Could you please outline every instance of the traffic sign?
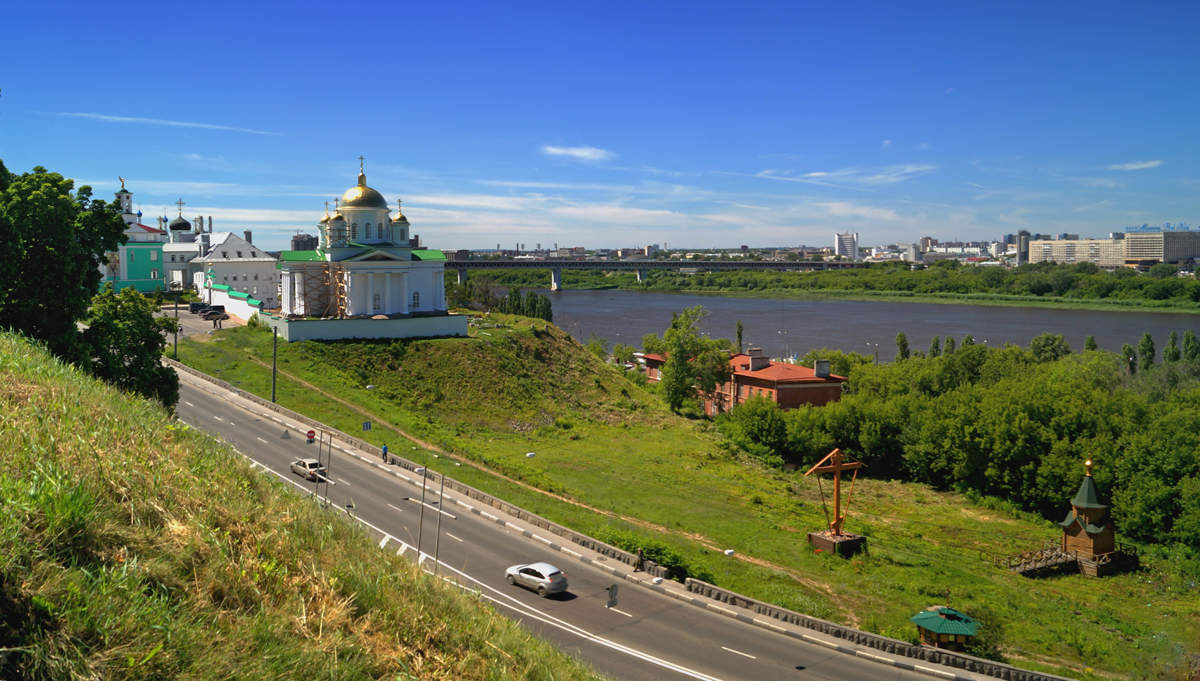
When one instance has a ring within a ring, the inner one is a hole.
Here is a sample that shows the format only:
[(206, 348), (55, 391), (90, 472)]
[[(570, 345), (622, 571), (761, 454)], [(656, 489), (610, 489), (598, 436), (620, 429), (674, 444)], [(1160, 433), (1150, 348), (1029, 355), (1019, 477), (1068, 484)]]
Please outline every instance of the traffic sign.
[(308, 443), (312, 443), (314, 441), (316, 434), (315, 430), (310, 430), (307, 431), (306, 435)]

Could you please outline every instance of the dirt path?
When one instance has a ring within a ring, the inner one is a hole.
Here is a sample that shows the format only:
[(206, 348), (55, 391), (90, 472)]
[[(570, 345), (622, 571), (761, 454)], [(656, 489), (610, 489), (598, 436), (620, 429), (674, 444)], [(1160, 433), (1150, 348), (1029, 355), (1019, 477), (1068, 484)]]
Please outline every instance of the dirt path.
[[(325, 397), (342, 405), (425, 449), (535, 493), (611, 518), (616, 518), (655, 532), (687, 538), (715, 552), (720, 552), (724, 549), (712, 539), (700, 534), (675, 530), (640, 518), (619, 514), (609, 510), (589, 505), (578, 500), (548, 491), (510, 477), (498, 471), (421, 439), (409, 433), (378, 415), (319, 387), (285, 370), (277, 368), (277, 373)], [(789, 567), (769, 561), (736, 552), (732, 557), (737, 560), (775, 570), (787, 575), (807, 588), (825, 593), (829, 598), (831, 606), (836, 608), (838, 601), (837, 594), (830, 585), (808, 577)], [(838, 609), (838, 615), (848, 624), (855, 627), (859, 626), (859, 620), (853, 612)], [(270, 369), (270, 365), (256, 357), (248, 357), (263, 368)]]

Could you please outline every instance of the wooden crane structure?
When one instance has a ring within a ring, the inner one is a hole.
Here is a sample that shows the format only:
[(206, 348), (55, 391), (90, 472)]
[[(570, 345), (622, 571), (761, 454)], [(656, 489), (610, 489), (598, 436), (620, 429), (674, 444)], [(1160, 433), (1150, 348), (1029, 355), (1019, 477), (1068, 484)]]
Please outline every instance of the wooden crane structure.
[[(848, 507), (858, 470), (863, 466), (862, 462), (849, 460), (838, 447), (827, 455), (805, 473), (806, 476), (817, 475), (818, 485), (821, 492), (823, 507), (825, 511), (828, 529), (819, 533), (808, 533), (810, 543), (820, 551), (827, 550), (843, 557), (858, 553), (865, 545), (865, 537), (843, 532), (845, 516), (841, 495), (841, 478), (843, 471), (854, 471), (846, 501)], [(833, 473), (833, 495), (834, 509), (833, 518), (830, 520), (823, 489), (820, 485), (820, 474)]]

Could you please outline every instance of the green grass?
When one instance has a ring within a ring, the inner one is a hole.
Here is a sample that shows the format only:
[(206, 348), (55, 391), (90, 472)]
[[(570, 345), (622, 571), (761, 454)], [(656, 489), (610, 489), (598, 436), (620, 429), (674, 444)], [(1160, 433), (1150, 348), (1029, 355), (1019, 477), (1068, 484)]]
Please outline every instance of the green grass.
[[(815, 483), (797, 473), (768, 469), (730, 454), (708, 424), (669, 415), (655, 396), (597, 360), (560, 330), (536, 320), (494, 315), (489, 328), (474, 328), (470, 339), (280, 344), (280, 403), (372, 441), (563, 524), (598, 537), (656, 546), (675, 553), (689, 572), (752, 597), (910, 641), (916, 632), (907, 618), (928, 605), (944, 602), (948, 589), (953, 606), (981, 619), (1000, 656), (1017, 665), (1085, 678), (1162, 678), (1176, 675), (1200, 649), (1200, 592), (1196, 587), (1197, 565), (1151, 551), (1144, 571), (1098, 580), (1075, 575), (1034, 581), (994, 567), (986, 556), (1037, 547), (1059, 535), (1053, 523), (1014, 511), (996, 500), (975, 501), (919, 485), (860, 478), (855, 487), (848, 529), (870, 536), (870, 554), (844, 562), (813, 554), (804, 533), (824, 526), (824, 511)], [(180, 342), (181, 360), (260, 395), (270, 395), (270, 335), (253, 329), (229, 329), (201, 342)], [(423, 448), (409, 449), (390, 424), (463, 459), (461, 468)], [(376, 429), (364, 434), (357, 431), (365, 416), (376, 419)], [(328, 398), (334, 394), (358, 406), (349, 407)], [(302, 387), (285, 375), (299, 376), (312, 387)], [(735, 548), (738, 560), (722, 555), (724, 548)]]
[(5, 442), (0, 494), (0, 679), (49, 679), (594, 679), (594, 674), (473, 598), (423, 573), (406, 560), (378, 549), (363, 530), (340, 514), (321, 509), (283, 483), (256, 472), (224, 444), (175, 421), (152, 403), (124, 395), (74, 371), (19, 337), (0, 333), (0, 438)]

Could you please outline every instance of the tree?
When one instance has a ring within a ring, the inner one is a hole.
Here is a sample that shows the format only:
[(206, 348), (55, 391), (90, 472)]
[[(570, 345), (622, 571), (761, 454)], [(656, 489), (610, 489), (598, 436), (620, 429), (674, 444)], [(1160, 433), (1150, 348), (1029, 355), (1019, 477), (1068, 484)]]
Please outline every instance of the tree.
[(1189, 362), (1195, 362), (1200, 359), (1200, 341), (1197, 340), (1197, 335), (1191, 330), (1184, 332), (1182, 347), (1182, 351), (1183, 359)]
[(1150, 333), (1146, 332), (1142, 337), (1137, 347), (1137, 351), (1139, 360), (1139, 369), (1146, 370), (1153, 366), (1155, 359), (1155, 347), (1153, 339)]
[(944, 345), (943, 354), (948, 355), (953, 355), (956, 349), (954, 337), (947, 336)]
[(735, 329), (736, 335), (736, 347), (738, 353), (742, 352), (743, 346), (743, 324), (741, 320), (737, 320)]
[(1063, 335), (1059, 334), (1042, 333), (1031, 340), (1030, 349), (1036, 361), (1041, 362), (1056, 361), (1072, 352)]
[(1085, 345), (1084, 347), (1085, 351), (1094, 351), (1098, 349), (1098, 345), (1094, 335), (1088, 335), (1085, 340)]
[(897, 360), (905, 360), (909, 358), (910, 354), (909, 345), (906, 337), (903, 332), (898, 332), (896, 337), (897, 355)]
[(1130, 374), (1136, 373), (1137, 367), (1137, 357), (1136, 352), (1133, 346), (1127, 343), (1122, 345), (1122, 360), (1126, 365)]
[(168, 317), (154, 317), (156, 309), (152, 302), (133, 288), (126, 288), (116, 295), (110, 285), (94, 298), (87, 329), (82, 334), (89, 356), (89, 368), (94, 375), (120, 388), (157, 400), (170, 409), (178, 401), (179, 383), (174, 370), (161, 364), (161, 356), (166, 344), (165, 334), (175, 330), (175, 320)]
[(1178, 266), (1170, 263), (1159, 263), (1154, 265), (1150, 268), (1148, 273), (1150, 277), (1157, 279), (1164, 279), (1176, 276), (1179, 270)]
[(660, 381), (668, 406), (677, 413), (698, 388), (702, 393), (710, 394), (720, 385), (728, 381), (731, 371), (728, 361), (729, 342), (702, 337), (698, 329), (699, 322), (708, 314), (702, 306), (695, 306), (673, 315), (671, 326), (664, 332), (662, 340), (667, 354)]
[(592, 333), (585, 346), (588, 350), (599, 359), (606, 360), (608, 356), (608, 342), (594, 333)]
[(772, 464), (782, 465), (782, 457), (788, 445), (788, 432), (782, 409), (774, 401), (762, 396), (755, 396), (742, 403), (720, 418), (720, 428), (723, 433), (745, 450)]
[(91, 199), (91, 187), (83, 186), (73, 193), (74, 182), (39, 166), (29, 173), (13, 176), (6, 170), (2, 171), (4, 187), (0, 197), (0, 249), (5, 254), (0, 263), (0, 327), (17, 330), (45, 343), (52, 352), (69, 361), (83, 363), (87, 355), (77, 324), (85, 315), (102, 278), (100, 267), (106, 252), (115, 250), (124, 240), (124, 226), (117, 205)]
[(929, 358), (936, 358), (941, 354), (940, 341), (940, 337), (934, 336), (931, 340), (928, 355)]
[(620, 365), (630, 364), (634, 362), (636, 349), (630, 345), (617, 343), (612, 347), (612, 355), (615, 362)]
[(1162, 358), (1164, 362), (1174, 362), (1179, 361), (1181, 355), (1178, 343), (1178, 335), (1176, 331), (1171, 331), (1169, 335), (1168, 342), (1163, 352)]

